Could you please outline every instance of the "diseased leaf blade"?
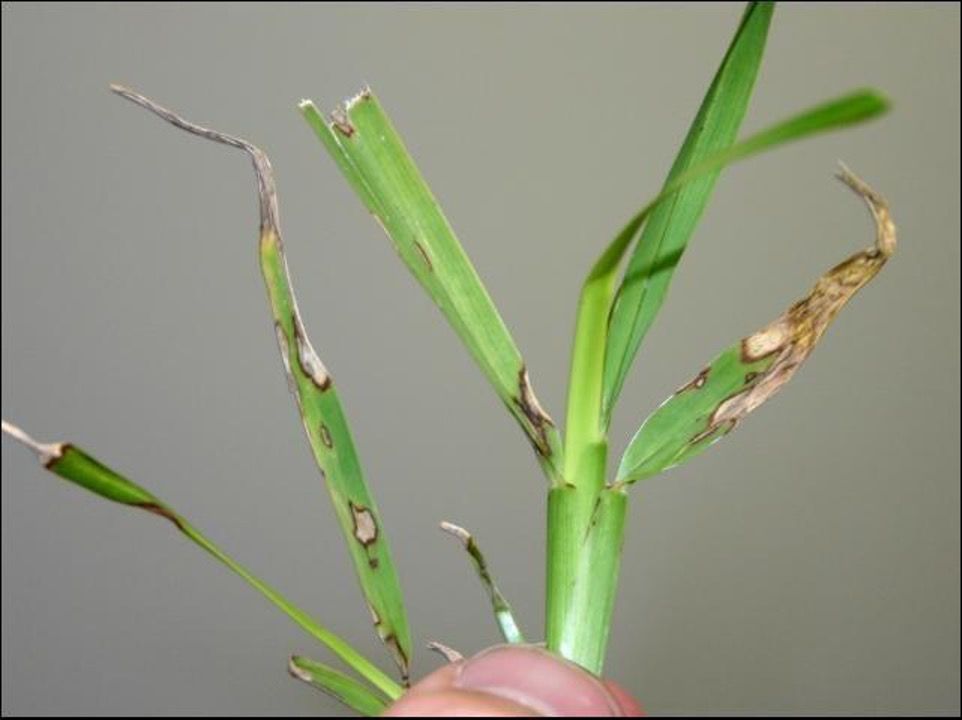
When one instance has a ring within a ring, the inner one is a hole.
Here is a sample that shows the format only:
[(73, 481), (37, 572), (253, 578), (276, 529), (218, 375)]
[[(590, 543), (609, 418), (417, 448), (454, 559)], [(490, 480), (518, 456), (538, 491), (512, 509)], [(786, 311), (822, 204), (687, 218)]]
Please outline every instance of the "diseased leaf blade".
[(689, 460), (732, 430), (744, 417), (770, 398), (790, 381), (844, 305), (879, 272), (896, 248), (896, 233), (887, 204), (877, 193), (844, 168), (838, 177), (866, 201), (876, 223), (876, 244), (870, 248), (856, 253), (821, 277), (809, 294), (763, 328), (726, 349), (693, 379), (677, 391), (645, 421), (630, 443), (622, 459), (616, 478), (616, 485), (632, 483), (651, 476)]
[(305, 99), (300, 106), (303, 115), (365, 205), (383, 227), (406, 266), (443, 313), (497, 393), (528, 436), (548, 477), (555, 481), (560, 475), (562, 447), (559, 434), (552, 419), (542, 408), (532, 390), (521, 354), (479, 277), (425, 181), (381, 105), (370, 90), (365, 90), (325, 120), (312, 102)]
[(173, 509), (151, 493), (99, 461), (75, 445), (67, 443), (38, 443), (19, 428), (4, 420), (3, 431), (34, 451), (43, 466), (52, 473), (105, 499), (124, 505), (141, 509), (170, 521), (176, 529), (231, 570), (283, 612), (300, 627), (331, 650), (334, 654), (392, 700), (401, 695), (402, 689), (373, 664), (342, 639), (327, 629), (269, 585), (234, 560)]
[(485, 558), (471, 533), (464, 528), (446, 521), (440, 524), (441, 529), (459, 541), (471, 559), (477, 575), (489, 597), (494, 615), (500, 631), (505, 642), (511, 644), (525, 643), (525, 639), (517, 623), (510, 605), (498, 587), (494, 580)]
[(296, 303), (281, 236), (275, 186), (270, 162), (263, 151), (244, 140), (193, 124), (141, 95), (125, 88), (113, 85), (114, 92), (149, 110), (175, 126), (196, 135), (243, 150), (250, 156), (255, 169), (260, 207), (260, 265), (268, 294), (275, 330), (289, 389), (294, 396), (313, 455), (329, 493), (364, 595), (374, 620), (375, 630), (390, 652), (406, 683), (412, 652), (412, 646), (403, 596), (380, 515), (365, 480), (345, 415), (331, 376), (312, 347)]
[(289, 661), (288, 670), (291, 676), (324, 692), (364, 716), (378, 716), (387, 708), (388, 702), (354, 679), (326, 665), (302, 656), (292, 656)]
[[(617, 293), (610, 320), (606, 349), (602, 404), (602, 425), (607, 427), (614, 406), (641, 341), (652, 323), (666, 295), (675, 268), (710, 197), (717, 175), (717, 171), (693, 181), (653, 212), (644, 226)], [(774, 3), (756, 2), (749, 5), (732, 42), (692, 124), (666, 180), (666, 185), (705, 158), (726, 148), (734, 142), (745, 114), (762, 59)]]
[(688, 184), (727, 165), (802, 138), (820, 133), (839, 129), (875, 118), (890, 109), (888, 101), (876, 90), (865, 89), (855, 91), (808, 109), (770, 126), (703, 160), (669, 182), (658, 196), (645, 205), (626, 225), (595, 262), (583, 284), (579, 304), (569, 388), (569, 404), (566, 431), (566, 463), (578, 468), (579, 454), (592, 451), (592, 442), (604, 437), (604, 428), (600, 425), (602, 373), (609, 318), (614, 291), (615, 277), (620, 263), (648, 216)]

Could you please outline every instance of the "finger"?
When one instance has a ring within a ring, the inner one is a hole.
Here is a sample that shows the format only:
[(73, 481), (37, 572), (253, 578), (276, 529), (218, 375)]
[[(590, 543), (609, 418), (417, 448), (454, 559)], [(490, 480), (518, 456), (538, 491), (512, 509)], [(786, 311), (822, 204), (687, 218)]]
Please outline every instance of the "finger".
[(448, 689), (450, 690), (418, 691), (412, 690), (390, 706), (383, 716), (394, 717), (512, 717), (534, 716), (538, 714), (531, 708), (506, 699), (482, 692)]
[(645, 713), (639, 702), (620, 685), (610, 680), (605, 680), (604, 683), (609, 692), (613, 695), (618, 704), (620, 705), (623, 715), (629, 717), (638, 717), (645, 716)]
[(532, 709), (541, 715), (558, 716), (623, 716), (625, 712), (615, 695), (598, 679), (578, 666), (540, 648), (529, 646), (496, 646), (464, 662), (454, 680), (454, 688), (487, 693)]

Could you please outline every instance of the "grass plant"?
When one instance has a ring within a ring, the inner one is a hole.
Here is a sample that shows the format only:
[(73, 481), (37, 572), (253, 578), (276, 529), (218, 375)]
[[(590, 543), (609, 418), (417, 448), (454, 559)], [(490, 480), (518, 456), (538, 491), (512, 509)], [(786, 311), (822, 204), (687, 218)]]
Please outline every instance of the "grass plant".
[[(887, 111), (888, 103), (876, 90), (857, 90), (798, 113), (738, 141), (761, 63), (774, 8), (770, 2), (749, 3), (659, 194), (631, 216), (591, 266), (582, 285), (575, 323), (563, 433), (536, 395), (521, 352), (435, 198), (378, 99), (368, 87), (325, 117), (309, 99), (299, 103), (300, 112), (324, 149), (391, 241), (404, 264), (438, 307), (530, 443), (546, 478), (548, 498), (545, 626), (541, 636), (549, 649), (601, 675), (616, 594), (627, 508), (632, 487), (696, 456), (726, 435), (792, 379), (841, 308), (878, 273), (895, 249), (895, 228), (884, 199), (843, 165), (838, 177), (865, 202), (875, 223), (875, 242), (824, 273), (808, 294), (759, 330), (733, 343), (682, 385), (643, 422), (616, 466), (609, 458), (609, 428), (613, 410), (637, 352), (666, 297), (673, 275), (725, 166), (789, 142), (867, 121)], [(106, 499), (156, 514), (237, 574), (337, 657), (352, 675), (300, 656), (289, 659), (291, 675), (328, 692), (362, 714), (376, 715), (405, 691), (413, 650), (403, 596), (382, 517), (366, 481), (334, 380), (312, 345), (294, 295), (284, 251), (272, 167), (264, 152), (245, 140), (196, 125), (135, 91), (112, 85), (113, 91), (186, 132), (242, 150), (252, 161), (260, 210), (259, 257), (283, 369), (320, 475), (329, 492), (363, 594), (364, 608), (397, 668), (398, 681), (229, 556), (163, 501), (69, 442), (40, 443), (6, 420), (2, 431), (31, 449), (49, 471)], [(463, 545), (489, 599), (504, 642), (526, 641), (471, 532), (446, 522), (441, 527)], [(432, 646), (452, 659), (458, 654), (435, 642)]]

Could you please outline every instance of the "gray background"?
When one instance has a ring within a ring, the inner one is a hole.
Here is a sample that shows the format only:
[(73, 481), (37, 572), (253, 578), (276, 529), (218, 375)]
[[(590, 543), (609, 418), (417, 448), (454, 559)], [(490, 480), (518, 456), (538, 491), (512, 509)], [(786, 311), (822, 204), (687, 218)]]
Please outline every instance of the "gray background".
[[(249, 163), (240, 154), (181, 134), (106, 92), (108, 81), (126, 82), (200, 121), (258, 142), (274, 159), (294, 283), (315, 345), (339, 383), (371, 484), (387, 520), (418, 646), (433, 638), (470, 653), (496, 641), (496, 630), (465, 558), (435, 527), (446, 518), (475, 529), (526, 630), (537, 636), (542, 622), (544, 484), (527, 444), (451, 332), (403, 267), (293, 108), (306, 95), (327, 109), (369, 81), (391, 113), (522, 348), (543, 402), (561, 419), (576, 291), (589, 263), (626, 217), (658, 187), (737, 23), (741, 5), (683, 6), (47, 6), (3, 4), (2, 410), (41, 439), (74, 439), (168, 500), (229, 551), (378, 660), (385, 658), (371, 631), (339, 534), (284, 384), (255, 256), (256, 206)], [(720, 348), (767, 322), (805, 292), (818, 274), (871, 240), (865, 209), (830, 177), (841, 156), (889, 197), (901, 232), (899, 255), (843, 315), (791, 387), (712, 452), (635, 490), (608, 669), (655, 713), (959, 712), (959, 7), (953, 6), (820, 6), (779, 8), (745, 132), (856, 86), (877, 85), (893, 97), (896, 111), (872, 125), (793, 146), (730, 170), (720, 183), (623, 395), (612, 432), (614, 463), (643, 416)], [(286, 677), (288, 653), (326, 654), (235, 578), (161, 523), (65, 486), (37, 469), (30, 454), (3, 440), (3, 713), (335, 713), (337, 704)], [(429, 672), (439, 661), (420, 651), (415, 673)]]

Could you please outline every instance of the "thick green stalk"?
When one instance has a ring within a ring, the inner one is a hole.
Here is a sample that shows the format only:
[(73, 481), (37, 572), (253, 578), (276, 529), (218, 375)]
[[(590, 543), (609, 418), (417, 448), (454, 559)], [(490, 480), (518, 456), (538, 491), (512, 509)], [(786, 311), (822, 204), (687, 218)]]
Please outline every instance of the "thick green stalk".
[(4, 432), (34, 451), (42, 465), (51, 472), (108, 500), (144, 510), (169, 520), (180, 532), (226, 566), (283, 612), (299, 626), (330, 649), (336, 655), (389, 698), (397, 699), (403, 690), (377, 667), (350, 646), (347, 642), (328, 630), (306, 613), (230, 557), (179, 514), (151, 493), (101, 463), (74, 445), (67, 443), (39, 443), (16, 426), (4, 421), (2, 427)]
[(557, 487), (548, 492), (548, 560), (547, 591), (549, 598), (546, 621), (549, 648), (599, 676), (602, 672), (617, 587), (628, 498), (623, 491), (607, 488), (596, 493), (585, 523), (584, 504), (585, 494), (575, 487)]
[[(583, 647), (579, 627), (593, 624), (583, 613), (584, 607), (575, 601), (575, 595), (588, 583), (601, 578), (601, 585), (611, 590), (612, 599), (617, 576), (587, 578), (582, 573), (586, 546), (583, 540), (605, 484), (607, 441), (605, 430), (600, 423), (607, 324), (614, 286), (615, 272), (603, 272), (610, 264), (616, 270), (620, 253), (607, 253), (589, 275), (583, 286), (579, 302), (569, 378), (565, 439), (564, 482), (556, 484), (549, 493), (546, 611), (546, 642), (548, 648), (599, 673), (604, 651), (604, 640), (600, 641), (601, 659), (597, 657), (598, 647), (593, 643)], [(603, 621), (598, 638), (606, 637), (609, 618), (600, 612), (591, 617)]]

